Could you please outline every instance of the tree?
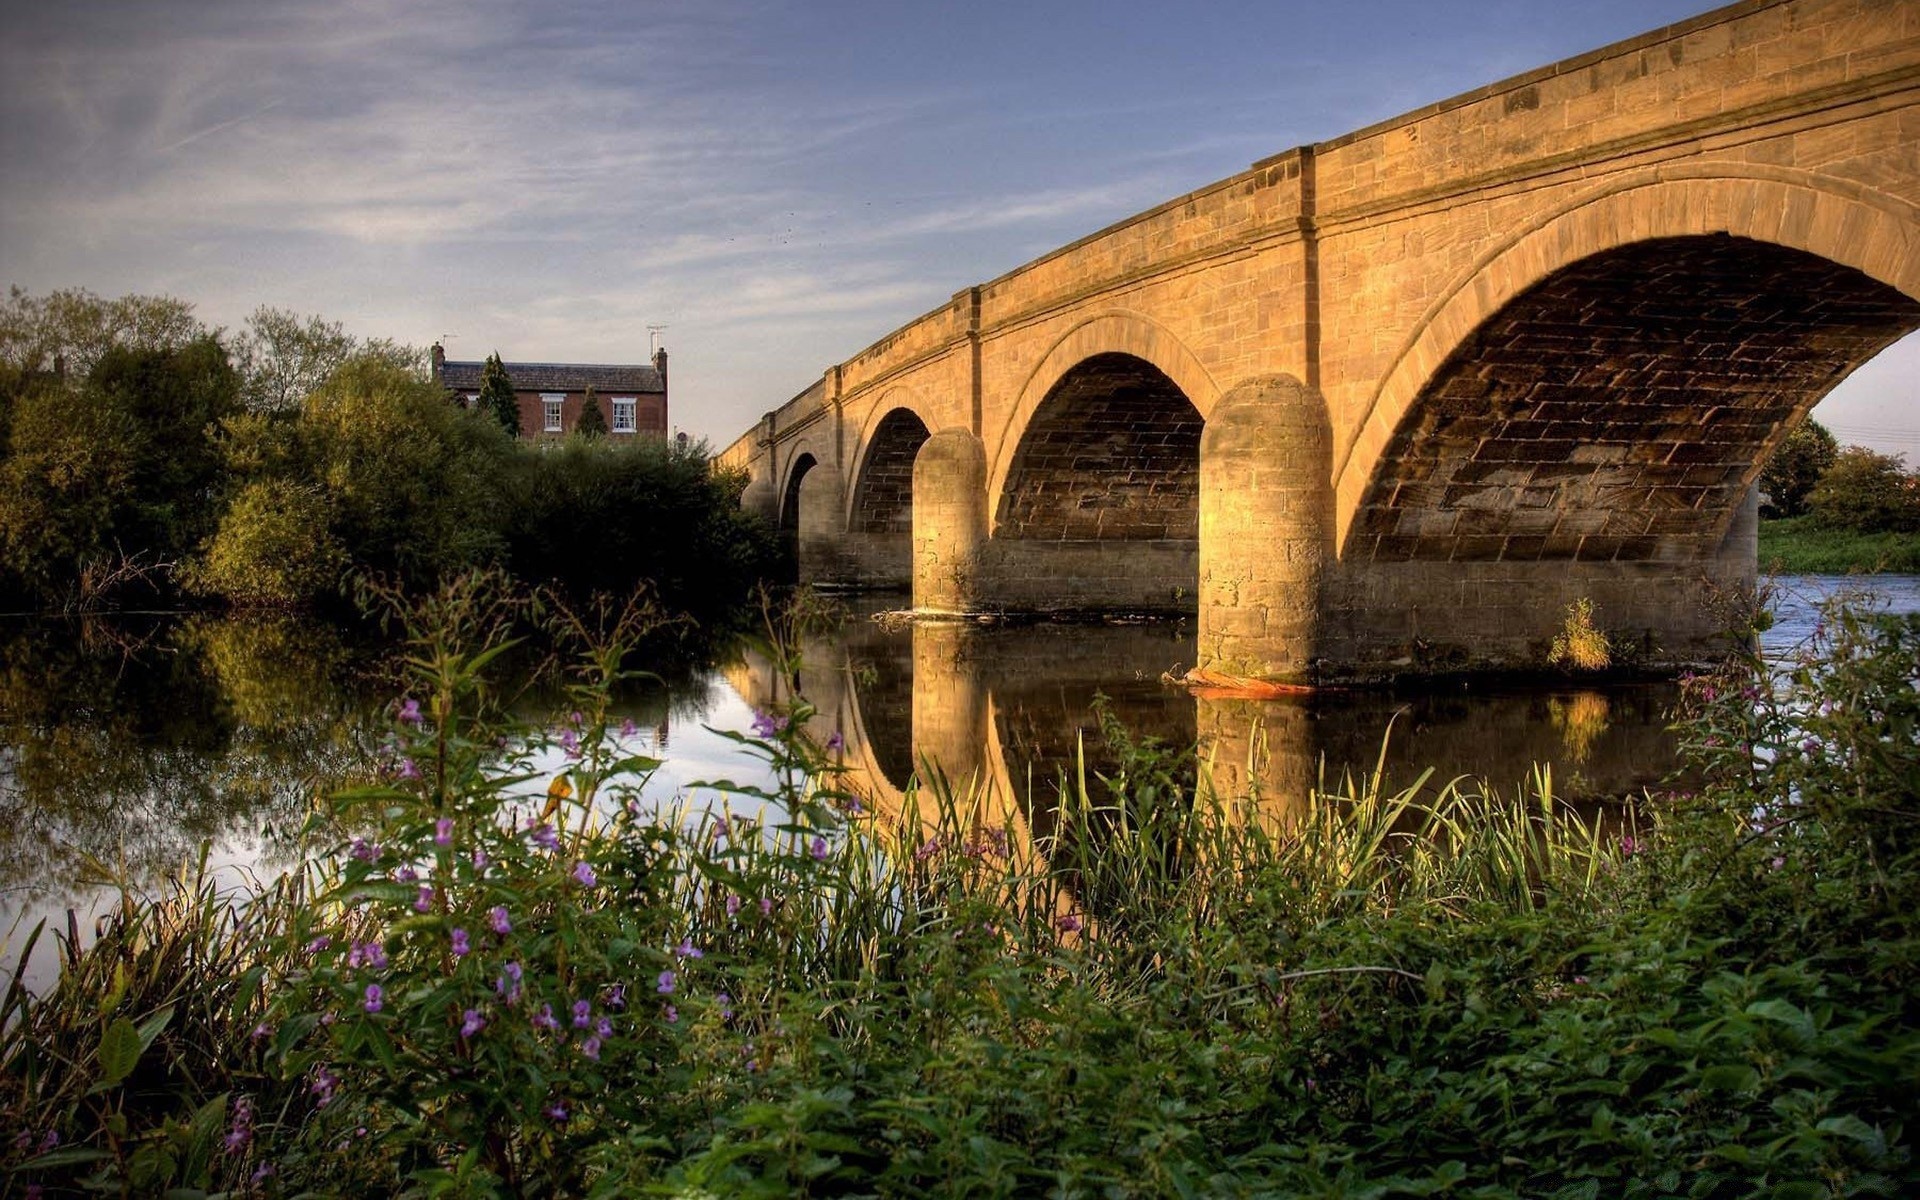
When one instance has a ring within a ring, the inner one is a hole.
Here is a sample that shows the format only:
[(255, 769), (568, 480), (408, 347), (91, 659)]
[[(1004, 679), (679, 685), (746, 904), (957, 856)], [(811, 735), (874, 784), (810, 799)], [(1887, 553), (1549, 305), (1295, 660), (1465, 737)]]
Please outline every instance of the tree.
[(1904, 471), (1902, 456), (1880, 454), (1863, 447), (1851, 446), (1842, 449), (1806, 499), (1815, 523), (1821, 527), (1861, 532), (1910, 531), (1920, 530), (1920, 474)]
[(212, 531), (224, 467), (210, 430), (237, 411), (238, 382), (219, 343), (209, 334), (174, 349), (111, 347), (100, 356), (83, 384), (43, 374), (13, 399), (9, 452), (0, 463), (0, 563), (20, 588), (45, 600), (88, 599), (89, 579), (143, 577), (142, 568), (176, 560)]
[(188, 583), (194, 590), (245, 605), (301, 606), (337, 587), (348, 562), (331, 528), (331, 510), (326, 498), (318, 489), (283, 479), (263, 479), (243, 487), (226, 510), (202, 560), (188, 572)]
[(1760, 485), (1768, 500), (1768, 516), (1795, 517), (1806, 513), (1808, 496), (1824, 472), (1834, 463), (1839, 448), (1833, 434), (1819, 423), (1809, 418), (1790, 432), (1763, 470)]
[(600, 402), (590, 384), (586, 390), (581, 414), (576, 423), (574, 431), (577, 435), (587, 438), (598, 438), (608, 434), (608, 425), (600, 407)]
[(0, 363), (27, 372), (61, 372), (77, 387), (110, 349), (165, 351), (180, 349), (208, 332), (193, 315), (191, 303), (171, 297), (133, 294), (108, 301), (84, 289), (65, 289), (37, 298), (14, 286), (0, 306)]
[(509, 376), (498, 354), (494, 352), (488, 356), (483, 367), (479, 407), (493, 416), (510, 437), (517, 439), (521, 436), (518, 401)]
[(242, 332), (233, 338), (233, 360), (243, 379), (243, 397), (249, 410), (281, 413), (295, 409), (306, 396), (321, 386), (332, 372), (350, 360), (371, 357), (403, 369), (418, 371), (424, 360), (423, 351), (385, 339), (364, 340), (348, 333), (340, 323), (262, 305), (249, 316)]

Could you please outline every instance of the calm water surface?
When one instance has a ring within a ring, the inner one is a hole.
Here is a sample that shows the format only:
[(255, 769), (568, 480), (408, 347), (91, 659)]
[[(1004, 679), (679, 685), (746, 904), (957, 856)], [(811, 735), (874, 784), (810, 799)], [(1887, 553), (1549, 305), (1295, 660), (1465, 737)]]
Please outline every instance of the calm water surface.
[[(972, 780), (1010, 808), (1035, 799), (1034, 834), (1047, 832), (1046, 804), (1081, 744), (1096, 767), (1105, 757), (1094, 708), (1096, 696), (1130, 732), (1177, 746), (1199, 745), (1213, 775), (1229, 788), (1253, 781), (1273, 803), (1382, 763), (1391, 786), (1407, 786), (1432, 767), (1435, 782), (1465, 774), (1514, 793), (1540, 764), (1569, 800), (1614, 798), (1657, 783), (1673, 769), (1672, 685), (1497, 687), (1478, 685), (1419, 691), (1353, 691), (1288, 702), (1202, 701), (1160, 683), (1162, 673), (1194, 662), (1192, 624), (885, 627), (857, 611), (836, 634), (807, 643), (800, 679), (782, 679), (753, 652), (682, 682), (623, 697), (615, 713), (640, 727), (634, 746), (667, 760), (646, 791), (656, 801), (713, 802), (698, 780), (765, 781), (761, 765), (712, 730), (747, 730), (755, 711), (801, 690), (820, 710), (815, 733), (840, 733), (857, 778), (882, 809), (896, 803), (916, 765), (931, 757), (951, 777)], [(349, 645), (335, 629), (289, 620), (123, 615), (110, 620), (0, 619), (0, 940), (0, 980), (11, 974), (21, 939), (36, 920), (88, 930), (118, 877), (150, 889), (206, 845), (212, 864), (237, 885), (285, 869), (313, 797), (363, 774), (389, 730), (397, 687), (378, 650)], [(1860, 581), (1798, 576), (1782, 581), (1777, 622), (1763, 643), (1783, 651), (1811, 635), (1817, 598)], [(1863, 584), (1892, 611), (1920, 612), (1920, 576), (1879, 576)], [(530, 720), (562, 706), (532, 691), (518, 705)], [(28, 968), (29, 984), (42, 987), (53, 965), (44, 945)]]

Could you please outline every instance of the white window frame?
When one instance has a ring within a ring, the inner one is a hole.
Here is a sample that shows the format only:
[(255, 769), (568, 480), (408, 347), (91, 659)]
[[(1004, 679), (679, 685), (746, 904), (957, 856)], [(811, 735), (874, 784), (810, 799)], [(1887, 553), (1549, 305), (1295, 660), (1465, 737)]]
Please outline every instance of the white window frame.
[(465, 395), (463, 407), (472, 410), (478, 407), (480, 397), (478, 393), (470, 393)]
[(552, 433), (563, 432), (563, 421), (565, 393), (541, 393), (543, 411), (543, 432)]
[(637, 434), (637, 396), (613, 396), (611, 400), (612, 421), (611, 432), (615, 434)]

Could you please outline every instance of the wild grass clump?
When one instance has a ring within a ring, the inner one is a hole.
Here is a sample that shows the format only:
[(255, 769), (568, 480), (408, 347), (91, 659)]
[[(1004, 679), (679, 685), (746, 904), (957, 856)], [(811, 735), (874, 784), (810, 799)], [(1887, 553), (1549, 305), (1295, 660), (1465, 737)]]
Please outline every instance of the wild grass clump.
[(1550, 642), (1548, 662), (1572, 670), (1592, 672), (1606, 670), (1612, 663), (1612, 649), (1608, 635), (1594, 624), (1592, 601), (1583, 596), (1568, 605), (1562, 629)]
[[(1915, 933), (1920, 627), (1836, 614), (1803, 659), (1776, 669), (1752, 659), (1690, 684), (1686, 734), (1709, 785), (1626, 816), (1580, 817), (1558, 802), (1543, 771), (1514, 798), (1462, 779), (1427, 801), (1381, 788), (1378, 772), (1289, 797), (1242, 796), (1212, 782), (1228, 773), (1102, 722), (1111, 769), (1082, 754), (1051, 813), (939, 777), (879, 814), (846, 785), (837, 744), (804, 698), (761, 715), (741, 744), (768, 758), (775, 786), (656, 812), (636, 799), (652, 760), (626, 753), (604, 707), (637, 616), (573, 619), (583, 663), (566, 711), (546, 729), (503, 733), (485, 684), (508, 599), (461, 584), (414, 631), (415, 688), (395, 703), (386, 778), (315, 813), (313, 868), (253, 909), (212, 908), (164, 940), (136, 904), (114, 930), (147, 930), (170, 985), (115, 986), (125, 935), (76, 956), (47, 998), (9, 1000), (0, 1113), (29, 1136), (0, 1150), (16, 1186), (157, 1192), (169, 1186), (257, 1195), (1242, 1195), (1899, 1195), (1913, 1191), (1910, 1081), (1920, 1075)], [(544, 746), (567, 764), (549, 776), (518, 748)]]

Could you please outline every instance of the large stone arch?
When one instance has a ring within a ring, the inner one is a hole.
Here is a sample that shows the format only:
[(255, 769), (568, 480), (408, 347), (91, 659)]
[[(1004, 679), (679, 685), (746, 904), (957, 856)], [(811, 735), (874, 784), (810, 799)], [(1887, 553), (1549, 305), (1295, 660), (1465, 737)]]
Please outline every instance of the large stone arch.
[(999, 497), (1025, 433), (1035, 414), (1067, 374), (1086, 361), (1104, 354), (1125, 354), (1151, 365), (1174, 383), (1205, 420), (1221, 390), (1195, 353), (1172, 332), (1145, 315), (1123, 310), (1110, 310), (1085, 319), (1058, 338), (1026, 377), (1004, 424), (987, 442), (991, 455), (987, 478), (988, 496)]
[[(1920, 300), (1920, 210), (1894, 197), (1845, 181), (1787, 168), (1750, 167), (1729, 175), (1725, 164), (1692, 164), (1663, 168), (1616, 181), (1548, 213), (1483, 256), (1428, 308), (1388, 370), (1361, 420), (1336, 455), (1334, 476), (1336, 539), (1342, 559), (1355, 554), (1356, 519), (1400, 435), (1439, 375), (1471, 341), (1517, 301), (1580, 264), (1631, 248), (1719, 236), (1796, 253), (1845, 268), (1910, 299)], [(1766, 455), (1759, 453), (1742, 479), (1726, 481), (1728, 489), (1748, 485)], [(1802, 412), (1820, 397), (1812, 395), (1799, 406)], [(1778, 438), (1784, 422), (1768, 436)]]

